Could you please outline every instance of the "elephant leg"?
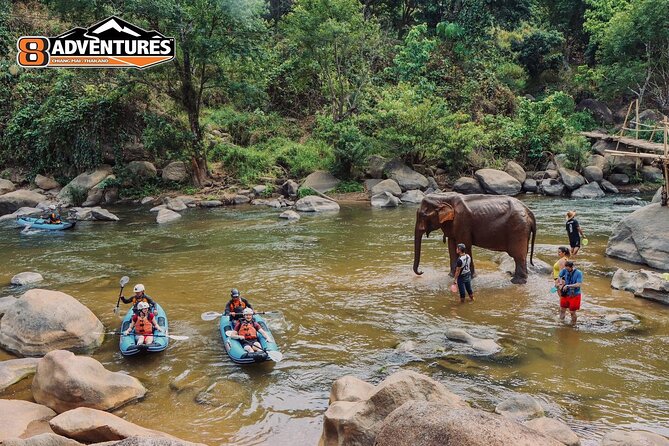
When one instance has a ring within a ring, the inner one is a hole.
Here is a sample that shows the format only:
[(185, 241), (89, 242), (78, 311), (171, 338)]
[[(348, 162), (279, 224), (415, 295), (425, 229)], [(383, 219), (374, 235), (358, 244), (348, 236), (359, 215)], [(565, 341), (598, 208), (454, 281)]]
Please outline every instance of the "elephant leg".
[(522, 256), (514, 256), (515, 266), (515, 271), (511, 282), (515, 284), (524, 284), (527, 282), (528, 274), (526, 260), (527, 262), (526, 255)]
[(449, 276), (454, 278), (455, 273), (457, 258), (456, 247), (456, 243), (453, 237), (449, 237), (448, 240), (449, 259), (450, 271)]

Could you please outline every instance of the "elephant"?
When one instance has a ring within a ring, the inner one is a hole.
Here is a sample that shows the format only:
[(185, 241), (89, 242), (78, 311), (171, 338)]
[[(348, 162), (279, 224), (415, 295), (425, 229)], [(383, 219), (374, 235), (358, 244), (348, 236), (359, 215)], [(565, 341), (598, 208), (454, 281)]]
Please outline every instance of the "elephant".
[(532, 245), (529, 262), (533, 265), (533, 255), (536, 232), (536, 220), (534, 214), (518, 199), (507, 196), (496, 196), (477, 194), (465, 195), (453, 193), (431, 194), (423, 199), (417, 211), (415, 230), (413, 272), (418, 275), (424, 274), (419, 269), (422, 236), (438, 229), (442, 229), (444, 244), (448, 240), (451, 275), (455, 273), (455, 265), (457, 260), (456, 247), (458, 243), (465, 243), (468, 255), (472, 256), (471, 270), (474, 275), (474, 263), (472, 253), (472, 245), (496, 251), (506, 251), (515, 261), (515, 271), (511, 282), (518, 284), (526, 283), (528, 274), (527, 267), (527, 254), (530, 237)]

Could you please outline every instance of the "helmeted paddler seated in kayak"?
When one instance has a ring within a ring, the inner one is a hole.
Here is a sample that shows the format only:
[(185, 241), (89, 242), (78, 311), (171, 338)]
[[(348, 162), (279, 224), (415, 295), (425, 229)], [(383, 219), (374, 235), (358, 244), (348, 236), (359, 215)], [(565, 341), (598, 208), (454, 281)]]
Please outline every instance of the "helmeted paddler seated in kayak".
[(137, 309), (138, 313), (132, 316), (131, 323), (127, 330), (123, 333), (127, 336), (134, 327), (135, 333), (135, 340), (137, 345), (153, 343), (153, 332), (154, 328), (162, 333), (164, 331), (158, 324), (153, 313), (149, 311), (149, 304), (146, 302), (139, 302), (137, 305)]
[(156, 310), (156, 306), (154, 300), (145, 293), (145, 288), (143, 284), (136, 284), (133, 290), (135, 294), (134, 296), (127, 298), (120, 296), (120, 298), (124, 303), (128, 304), (133, 303), (133, 310), (135, 314), (138, 314), (138, 304), (142, 302), (148, 303), (150, 310), (153, 314)]
[(258, 323), (253, 320), (253, 311), (250, 307), (243, 310), (243, 318), (236, 323), (234, 327), (235, 334), (243, 338), (240, 342), (245, 350), (250, 353), (262, 350), (262, 346), (258, 340), (258, 333), (262, 334), (268, 342), (274, 342), (268, 334)]
[(226, 305), (224, 315), (229, 316), (232, 323), (243, 318), (243, 311), (247, 308), (253, 308), (247, 299), (240, 296), (240, 292), (235, 287), (231, 291), (231, 297), (230, 301)]

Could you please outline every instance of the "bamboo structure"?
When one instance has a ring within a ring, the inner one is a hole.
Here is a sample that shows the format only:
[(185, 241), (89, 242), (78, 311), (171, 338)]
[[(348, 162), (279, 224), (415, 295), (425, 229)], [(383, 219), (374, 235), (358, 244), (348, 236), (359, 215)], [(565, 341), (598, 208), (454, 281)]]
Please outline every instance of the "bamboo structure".
[[(612, 135), (599, 132), (580, 132), (584, 136), (593, 139), (597, 139), (611, 142), (616, 141), (616, 150), (605, 149), (605, 153), (614, 156), (636, 157), (637, 166), (644, 159), (654, 159), (662, 171), (664, 179), (661, 195), (661, 205), (666, 207), (668, 199), (669, 175), (669, 120), (665, 115), (660, 125), (650, 125), (641, 123), (639, 117), (639, 100), (630, 102), (623, 125), (618, 134)], [(663, 137), (663, 143), (653, 142), (653, 138), (658, 131), (662, 131)], [(634, 127), (628, 127), (629, 117), (634, 106), (635, 112)], [(634, 149), (634, 152), (630, 151), (619, 150), (621, 144)], [(642, 132), (649, 132), (650, 136), (646, 139), (641, 137)], [(634, 132), (634, 137), (626, 136), (624, 131)]]

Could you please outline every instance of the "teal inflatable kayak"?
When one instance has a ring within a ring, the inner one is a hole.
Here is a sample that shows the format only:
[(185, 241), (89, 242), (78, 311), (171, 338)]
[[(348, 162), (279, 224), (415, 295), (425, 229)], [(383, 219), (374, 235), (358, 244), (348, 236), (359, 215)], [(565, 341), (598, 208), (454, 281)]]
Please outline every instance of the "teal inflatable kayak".
[(47, 223), (49, 221), (41, 218), (27, 217), (17, 217), (16, 221), (19, 225), (23, 227), (30, 226), (31, 229), (48, 230), (63, 230), (70, 229), (74, 227), (77, 221), (62, 221), (61, 223), (55, 224)]
[[(142, 353), (153, 353), (162, 351), (166, 349), (169, 343), (169, 339), (165, 334), (154, 329), (154, 336), (153, 343), (149, 344), (137, 345), (135, 341), (135, 336), (132, 330), (129, 335), (122, 334), (127, 330), (131, 323), (132, 316), (134, 316), (133, 307), (130, 307), (122, 322), (119, 346), (121, 353), (125, 356), (133, 356)], [(169, 333), (167, 317), (165, 312), (160, 305), (156, 303), (156, 311), (154, 315), (159, 326), (167, 333)]]
[[(258, 352), (250, 353), (244, 350), (239, 340), (228, 337), (225, 332), (234, 329), (233, 325), (230, 320), (229, 316), (222, 315), (220, 319), (220, 330), (226, 352), (232, 361), (239, 364), (246, 364), (263, 362), (270, 359), (266, 351), (279, 351), (277, 344), (274, 342), (269, 342), (258, 332), (258, 339), (262, 346), (263, 350)], [(269, 335), (274, 341), (275, 339), (263, 318), (259, 315), (255, 313), (254, 319)]]

